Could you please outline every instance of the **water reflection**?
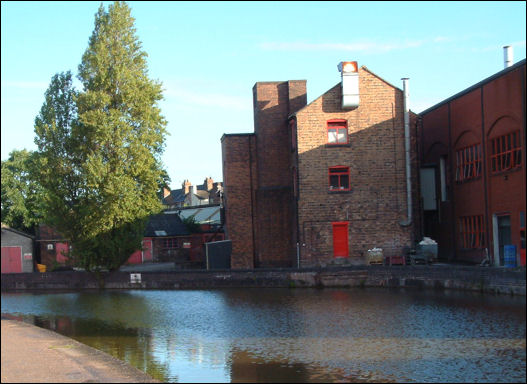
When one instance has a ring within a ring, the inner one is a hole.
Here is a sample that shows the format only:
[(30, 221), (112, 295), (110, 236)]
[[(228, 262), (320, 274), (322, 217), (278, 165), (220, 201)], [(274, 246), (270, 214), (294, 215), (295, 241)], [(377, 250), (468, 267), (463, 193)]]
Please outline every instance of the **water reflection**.
[(134, 291), (46, 294), (2, 294), (2, 311), (21, 316), (37, 325), (57, 331), (126, 361), (162, 381), (203, 382), (438, 382), (450, 381), (509, 382), (525, 381), (525, 298), (494, 296), (453, 292), (426, 292), (395, 290), (228, 289), (213, 291)]

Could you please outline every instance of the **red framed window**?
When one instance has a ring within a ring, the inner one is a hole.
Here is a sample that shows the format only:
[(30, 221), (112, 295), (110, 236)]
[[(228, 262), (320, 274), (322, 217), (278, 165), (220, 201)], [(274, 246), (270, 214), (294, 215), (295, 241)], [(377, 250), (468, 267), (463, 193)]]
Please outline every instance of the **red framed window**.
[(345, 144), (349, 143), (348, 139), (348, 135), (347, 120), (329, 120), (327, 123), (327, 143), (331, 145)]
[(456, 173), (455, 180), (458, 182), (462, 182), (468, 180), (473, 179), (481, 175), (481, 148), (480, 144), (474, 145), (463, 148), (456, 151)]
[(459, 218), (459, 231), (460, 235), (461, 247), (465, 249), (474, 249), (485, 248), (484, 226), (485, 228), (483, 215), (478, 215), (476, 216), (465, 216)]
[(343, 166), (335, 166), (329, 168), (329, 191), (350, 191), (350, 172), (349, 167)]
[(495, 173), (521, 167), (522, 162), (522, 158), (520, 136), (520, 131), (516, 131), (493, 139), (490, 142), (490, 165), (491, 173)]

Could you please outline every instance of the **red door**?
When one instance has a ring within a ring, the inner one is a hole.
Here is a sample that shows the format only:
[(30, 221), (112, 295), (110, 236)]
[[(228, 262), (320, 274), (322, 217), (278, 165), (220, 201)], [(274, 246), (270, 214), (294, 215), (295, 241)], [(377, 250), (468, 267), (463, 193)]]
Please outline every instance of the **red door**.
[(68, 243), (56, 243), (56, 261), (59, 263), (66, 263), (68, 259), (68, 255), (69, 249)]
[(1, 247), (1, 273), (22, 273), (22, 251), (21, 247)]
[(152, 260), (152, 240), (150, 239), (144, 239), (143, 242), (143, 262)]
[(333, 249), (334, 257), (349, 257), (348, 232), (348, 222), (337, 222), (332, 224), (333, 230)]

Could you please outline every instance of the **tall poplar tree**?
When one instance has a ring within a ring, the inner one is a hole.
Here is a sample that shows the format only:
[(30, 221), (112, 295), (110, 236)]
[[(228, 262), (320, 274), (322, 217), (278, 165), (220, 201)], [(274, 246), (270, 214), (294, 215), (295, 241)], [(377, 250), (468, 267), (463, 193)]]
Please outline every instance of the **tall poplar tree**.
[[(82, 91), (72, 94), (75, 106), (74, 116), (71, 120), (63, 154), (57, 155), (63, 160), (72, 184), (69, 198), (65, 189), (55, 195), (63, 205), (55, 216), (53, 221), (57, 229), (72, 241), (73, 255), (77, 264), (89, 270), (97, 270), (101, 268), (116, 269), (125, 262), (134, 251), (140, 249), (146, 221), (151, 214), (159, 212), (161, 205), (156, 193), (163, 181), (163, 171), (160, 158), (163, 151), (166, 122), (157, 104), (162, 98), (161, 83), (149, 79), (146, 60), (147, 54), (141, 49), (129, 8), (125, 2), (115, 2), (105, 11), (102, 4), (95, 16), (95, 27), (79, 67), (78, 77), (83, 87)], [(42, 164), (54, 157), (49, 154), (41, 158)], [(51, 120), (46, 122), (47, 126), (58, 125)], [(48, 182), (52, 183), (52, 173), (47, 176)], [(55, 196), (51, 193), (49, 208)], [(49, 138), (44, 138), (44, 142), (50, 142)]]

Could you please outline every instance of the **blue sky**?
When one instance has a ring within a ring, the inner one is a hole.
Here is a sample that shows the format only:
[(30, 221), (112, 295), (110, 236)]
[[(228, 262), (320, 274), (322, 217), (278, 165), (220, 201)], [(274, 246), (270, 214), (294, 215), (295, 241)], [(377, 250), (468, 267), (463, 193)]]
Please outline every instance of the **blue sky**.
[[(167, 122), (168, 133), (163, 160), (172, 182), (171, 188), (179, 188), (184, 178), (200, 185), (207, 176), (222, 181), (220, 138), (223, 134), (253, 132), (252, 88), (257, 81), (307, 80), (308, 103), (341, 81), (337, 66), (340, 61), (355, 60), (395, 86), (402, 88), (401, 78), (409, 77), (410, 109), (419, 112), (503, 69), (503, 45), (512, 45), (515, 63), (526, 58), (526, 2), (518, 2), (169, 2), (129, 2), (142, 49), (147, 52), (150, 78), (163, 82), (164, 98), (160, 105)], [(34, 120), (44, 102), (44, 94), (54, 73), (70, 70), (75, 76), (94, 27), (94, 17), (101, 2), (27, 2), (1, 1), (1, 157), (4, 161), (13, 149), (34, 150)]]

